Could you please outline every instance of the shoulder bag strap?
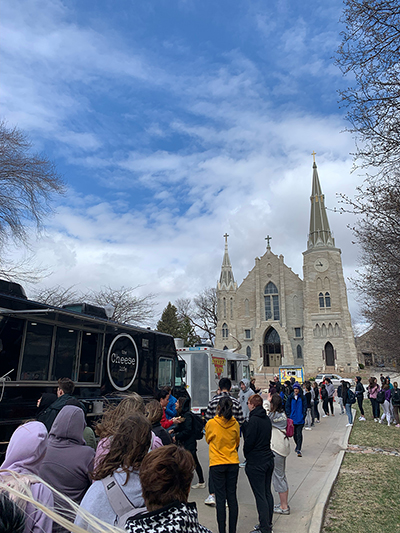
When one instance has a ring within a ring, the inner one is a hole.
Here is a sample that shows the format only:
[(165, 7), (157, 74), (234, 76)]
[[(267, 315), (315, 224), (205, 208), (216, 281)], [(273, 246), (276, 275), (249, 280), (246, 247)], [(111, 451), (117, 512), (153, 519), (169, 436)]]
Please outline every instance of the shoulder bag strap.
[(131, 502), (127, 497), (117, 481), (112, 474), (103, 479), (102, 480), (103, 485), (110, 504), (117, 516), (119, 517), (128, 512), (137, 508)]

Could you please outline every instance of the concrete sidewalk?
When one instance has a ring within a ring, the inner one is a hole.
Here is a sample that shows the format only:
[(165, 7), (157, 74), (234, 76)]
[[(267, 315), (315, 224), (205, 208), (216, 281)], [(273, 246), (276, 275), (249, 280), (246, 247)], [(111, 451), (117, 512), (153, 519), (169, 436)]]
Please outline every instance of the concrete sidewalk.
[[(280, 515), (274, 514), (273, 525), (274, 533), (285, 533), (290, 530), (300, 533), (319, 533), (325, 505), (340, 467), (347, 444), (351, 428), (347, 428), (347, 415), (340, 415), (339, 405), (335, 403), (335, 417), (321, 418), (321, 423), (316, 425), (311, 431), (303, 431), (303, 457), (298, 458), (294, 451), (294, 442), (292, 438), (292, 451), (287, 460), (286, 472), (289, 484), (289, 503), (291, 511), (291, 515)], [(253, 495), (244, 470), (240, 468), (238, 484), (239, 518), (237, 533), (249, 533), (258, 522), (258, 518)], [(204, 505), (204, 500), (208, 494), (208, 489), (192, 490), (188, 499), (197, 503), (200, 523), (210, 529), (214, 533), (218, 533), (215, 508)], [(198, 441), (198, 454), (207, 481), (208, 475), (208, 447), (204, 440)], [(272, 489), (275, 503), (279, 503), (279, 497)], [(197, 482), (196, 474), (193, 483)]]

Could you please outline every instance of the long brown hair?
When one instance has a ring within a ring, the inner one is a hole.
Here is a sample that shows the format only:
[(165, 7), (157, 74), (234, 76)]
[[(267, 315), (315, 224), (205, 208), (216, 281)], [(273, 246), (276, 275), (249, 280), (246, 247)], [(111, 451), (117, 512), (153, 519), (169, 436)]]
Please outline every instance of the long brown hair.
[(96, 425), (95, 430), (96, 434), (102, 439), (108, 437), (113, 436), (118, 427), (125, 418), (136, 412), (143, 414), (145, 414), (145, 406), (143, 398), (134, 392), (127, 395), (118, 405), (110, 405), (104, 413), (101, 421)]
[(283, 404), (281, 396), (277, 393), (276, 393), (272, 395), (270, 402), (270, 412), (279, 412), (277, 413), (283, 412)]
[(110, 475), (118, 469), (122, 469), (126, 474), (126, 479), (125, 484), (128, 482), (131, 471), (139, 468), (143, 459), (148, 452), (151, 444), (151, 425), (148, 419), (143, 415), (139, 413), (134, 413), (122, 421), (111, 441), (109, 452), (105, 455), (95, 470), (92, 476), (94, 480), (100, 480)]

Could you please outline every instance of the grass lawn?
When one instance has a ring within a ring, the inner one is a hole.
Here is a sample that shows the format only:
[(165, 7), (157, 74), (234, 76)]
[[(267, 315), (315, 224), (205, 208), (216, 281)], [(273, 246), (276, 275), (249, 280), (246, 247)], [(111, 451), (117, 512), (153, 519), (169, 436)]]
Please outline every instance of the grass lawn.
[[(400, 457), (378, 454), (346, 453), (326, 511), (324, 524), (322, 529), (322, 533), (400, 533)], [(380, 424), (374, 422), (371, 414), (370, 401), (364, 401), (364, 406), (367, 422), (359, 422), (358, 418), (360, 414), (358, 410), (348, 444), (356, 444), (369, 447), (400, 451), (400, 429), (393, 426), (388, 427), (386, 423)]]

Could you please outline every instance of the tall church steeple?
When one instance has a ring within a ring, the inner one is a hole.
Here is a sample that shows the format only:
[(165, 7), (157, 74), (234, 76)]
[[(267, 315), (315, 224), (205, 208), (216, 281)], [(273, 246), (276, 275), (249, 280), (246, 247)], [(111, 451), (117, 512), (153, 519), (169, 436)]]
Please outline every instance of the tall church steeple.
[(233, 272), (229, 256), (228, 249), (228, 239), (229, 235), (227, 233), (224, 235), (225, 241), (225, 248), (223, 260), (221, 269), (221, 273), (219, 282), (218, 287), (220, 289), (228, 289), (232, 288), (236, 289), (236, 284), (234, 280)]
[(315, 247), (335, 247), (334, 239), (332, 236), (324, 203), (324, 196), (322, 192), (315, 160), (315, 152), (313, 152), (314, 161), (313, 166), (312, 193), (310, 197), (311, 202), (310, 223), (310, 229), (308, 239), (308, 250), (312, 249)]

